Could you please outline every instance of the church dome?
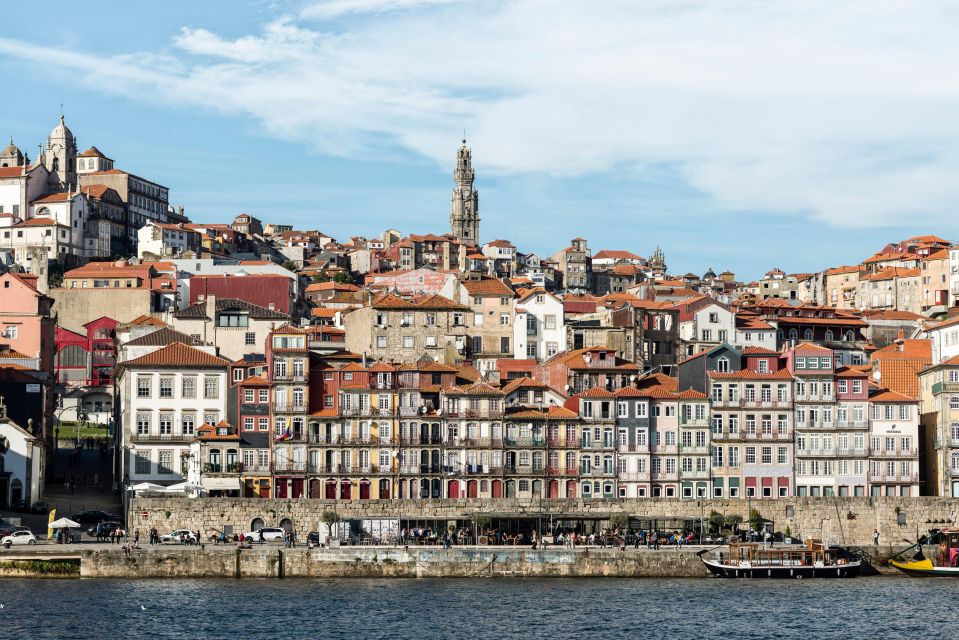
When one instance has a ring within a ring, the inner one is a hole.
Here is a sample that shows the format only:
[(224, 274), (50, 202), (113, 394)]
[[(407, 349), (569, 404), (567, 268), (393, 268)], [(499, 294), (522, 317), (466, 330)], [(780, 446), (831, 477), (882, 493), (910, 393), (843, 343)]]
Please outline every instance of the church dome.
[(9, 144), (9, 145), (0, 152), (0, 158), (7, 159), (13, 159), (19, 162), (23, 162), (23, 157), (22, 153), (19, 149), (13, 142), (12, 137)]
[(59, 123), (51, 132), (49, 138), (52, 139), (67, 139), (72, 140), (74, 137), (71, 131), (65, 124), (63, 115), (61, 115)]

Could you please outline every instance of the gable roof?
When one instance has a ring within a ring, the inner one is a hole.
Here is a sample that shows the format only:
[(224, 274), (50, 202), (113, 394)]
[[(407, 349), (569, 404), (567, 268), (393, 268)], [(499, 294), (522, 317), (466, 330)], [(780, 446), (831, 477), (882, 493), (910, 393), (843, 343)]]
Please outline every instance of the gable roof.
[[(250, 318), (261, 320), (290, 320), (290, 315), (235, 298), (223, 298), (217, 297), (215, 301), (216, 311), (238, 310), (247, 312)], [(209, 319), (206, 314), (206, 303), (202, 301), (193, 304), (181, 310), (174, 312), (175, 317), (181, 319)]]
[(191, 336), (168, 327), (163, 327), (156, 331), (141, 336), (125, 343), (123, 346), (164, 346), (175, 343), (182, 343), (188, 345), (192, 345), (196, 343)]
[(121, 366), (129, 368), (134, 367), (168, 367), (191, 368), (225, 368), (231, 363), (227, 360), (180, 342), (176, 342), (133, 360), (123, 362)]

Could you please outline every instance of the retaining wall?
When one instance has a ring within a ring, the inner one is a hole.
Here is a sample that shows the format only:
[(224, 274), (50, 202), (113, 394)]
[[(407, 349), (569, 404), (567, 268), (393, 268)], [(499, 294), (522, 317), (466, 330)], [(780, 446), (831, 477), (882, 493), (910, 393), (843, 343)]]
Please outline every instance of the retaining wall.
[(750, 507), (756, 509), (780, 531), (790, 530), (794, 537), (818, 537), (828, 541), (850, 545), (871, 545), (874, 528), (879, 530), (881, 543), (898, 544), (905, 538), (911, 540), (931, 528), (955, 527), (959, 521), (959, 499), (934, 497), (901, 498), (897, 497), (835, 498), (787, 498), (771, 500), (686, 500), (664, 499), (581, 500), (437, 500), (333, 501), (305, 499), (211, 498), (134, 498), (128, 513), (130, 531), (140, 530), (142, 541), (151, 526), (163, 533), (179, 528), (200, 529), (204, 535), (231, 525), (235, 531), (249, 531), (255, 519), (263, 520), (265, 526), (277, 526), (288, 518), (298, 532), (326, 531), (320, 517), (325, 510), (334, 509), (340, 518), (359, 519), (382, 518), (457, 520), (472, 519), (476, 513), (550, 515), (555, 519), (583, 516), (604, 518), (613, 513), (623, 513), (638, 517), (679, 517), (697, 520), (715, 511), (724, 514), (737, 514), (746, 519)]

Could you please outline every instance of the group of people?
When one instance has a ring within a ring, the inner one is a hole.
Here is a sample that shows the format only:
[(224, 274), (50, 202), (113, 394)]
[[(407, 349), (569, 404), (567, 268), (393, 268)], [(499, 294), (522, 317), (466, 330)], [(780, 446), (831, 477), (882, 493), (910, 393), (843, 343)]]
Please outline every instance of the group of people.
[(401, 528), (400, 535), (400, 543), (404, 546), (411, 544), (422, 544), (426, 545), (441, 544), (446, 548), (456, 545), (467, 545), (473, 543), (473, 535), (471, 531), (465, 528), (459, 528), (442, 531), (438, 528), (422, 527)]

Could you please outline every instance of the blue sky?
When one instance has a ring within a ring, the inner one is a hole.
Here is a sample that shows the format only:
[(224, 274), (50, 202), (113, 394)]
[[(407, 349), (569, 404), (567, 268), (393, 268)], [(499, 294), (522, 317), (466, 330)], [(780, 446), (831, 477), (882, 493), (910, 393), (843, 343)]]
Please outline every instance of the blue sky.
[(469, 1), (461, 0), (293, 0), (288, 1), (124, 3), (101, 9), (65, 2), (5, 5), (0, 70), (8, 98), (0, 102), (0, 136), (11, 136), (31, 158), (57, 120), (60, 102), (82, 149), (94, 143), (125, 169), (168, 185), (172, 201), (197, 221), (227, 221), (240, 211), (345, 238), (351, 235), (375, 236), (389, 226), (417, 233), (446, 231), (453, 159), (464, 128), (473, 148), (484, 240), (507, 237), (523, 249), (551, 255), (575, 236), (587, 237), (593, 250), (616, 247), (647, 255), (660, 244), (673, 272), (730, 269), (749, 280), (776, 266), (792, 272), (858, 262), (891, 240), (925, 232), (959, 239), (954, 209), (959, 193), (959, 129), (955, 125), (959, 80), (953, 70), (959, 12), (948, 2), (824, 2), (609, 0), (599, 5), (558, 0)]

